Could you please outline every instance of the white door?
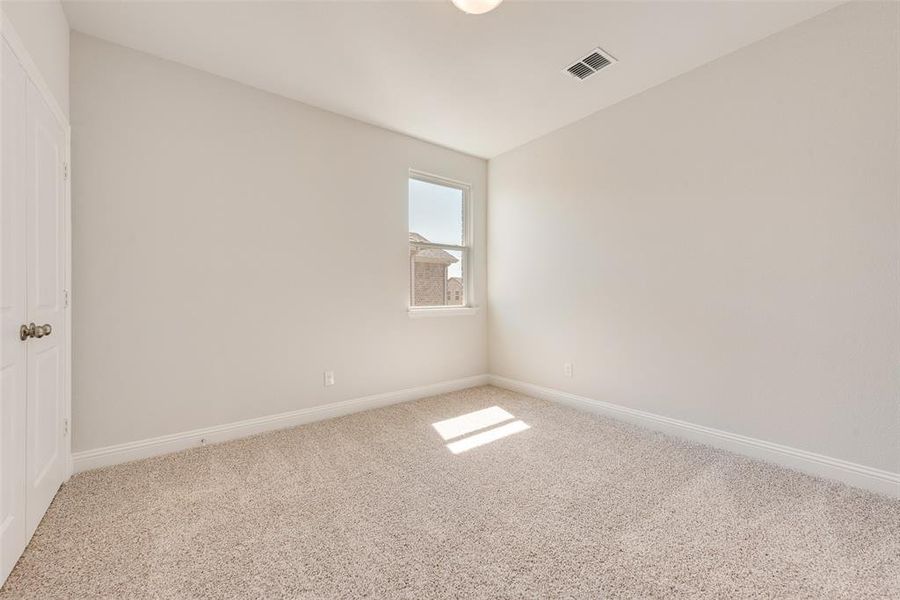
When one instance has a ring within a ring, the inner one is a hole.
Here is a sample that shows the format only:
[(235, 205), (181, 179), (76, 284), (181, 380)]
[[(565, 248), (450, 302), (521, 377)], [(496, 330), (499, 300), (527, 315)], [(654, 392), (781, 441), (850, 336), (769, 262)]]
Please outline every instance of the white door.
[(0, 143), (0, 252), (0, 320), (2, 324), (0, 344), (0, 582), (4, 581), (27, 544), (26, 521), (25, 478), (26, 366), (26, 344), (19, 339), (19, 327), (26, 320), (25, 151), (27, 77), (6, 43), (0, 39)]
[(27, 386), (26, 513), (28, 537), (33, 533), (66, 475), (65, 429), (66, 371), (67, 366), (65, 337), (66, 333), (65, 287), (67, 255), (65, 217), (66, 185), (65, 181), (66, 135), (42, 96), (29, 80), (27, 90), (26, 149), (26, 269), (27, 323), (35, 323), (35, 334), (26, 343)]

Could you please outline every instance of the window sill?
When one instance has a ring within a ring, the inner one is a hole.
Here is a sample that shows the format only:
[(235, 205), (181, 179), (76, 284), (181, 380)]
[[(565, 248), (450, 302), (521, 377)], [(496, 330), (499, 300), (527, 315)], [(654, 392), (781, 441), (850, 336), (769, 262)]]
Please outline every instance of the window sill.
[(475, 306), (467, 307), (447, 307), (409, 308), (408, 311), (409, 318), (443, 317), (446, 316), (459, 316), (474, 315), (479, 312), (479, 307)]

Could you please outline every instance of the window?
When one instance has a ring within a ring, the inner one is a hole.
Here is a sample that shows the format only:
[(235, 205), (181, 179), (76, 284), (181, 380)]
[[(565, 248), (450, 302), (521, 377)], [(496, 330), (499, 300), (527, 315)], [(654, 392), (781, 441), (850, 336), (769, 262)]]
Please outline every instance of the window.
[(468, 217), (469, 189), (467, 185), (419, 173), (411, 173), (409, 180), (409, 231), (410, 307), (427, 307), (462, 306), (466, 304), (469, 250)]

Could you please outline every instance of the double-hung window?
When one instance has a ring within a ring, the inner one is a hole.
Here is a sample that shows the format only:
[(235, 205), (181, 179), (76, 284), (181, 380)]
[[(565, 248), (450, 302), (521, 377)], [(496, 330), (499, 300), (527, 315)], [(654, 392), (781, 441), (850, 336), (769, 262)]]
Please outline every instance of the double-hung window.
[(469, 253), (470, 249), (469, 216), (470, 189), (468, 185), (434, 176), (411, 171), (409, 179), (409, 237), (410, 309), (460, 307), (469, 306), (470, 292)]

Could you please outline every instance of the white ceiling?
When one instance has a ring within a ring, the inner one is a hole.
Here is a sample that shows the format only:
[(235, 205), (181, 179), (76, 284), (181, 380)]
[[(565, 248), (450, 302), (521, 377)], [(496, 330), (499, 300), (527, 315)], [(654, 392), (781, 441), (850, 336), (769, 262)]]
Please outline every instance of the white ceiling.
[[(497, 10), (482, 16), (464, 15), (447, 0), (416, 2), (122, 2), (65, 0), (65, 10), (73, 29), (399, 132), (482, 157), (492, 157), (721, 56), (840, 4), (836, 1), (578, 2), (506, 0)], [(619, 63), (581, 82), (562, 70), (598, 45), (617, 58)]]

